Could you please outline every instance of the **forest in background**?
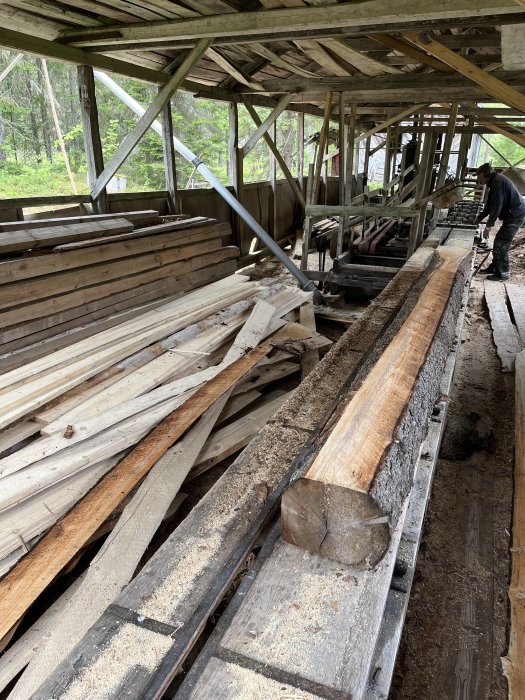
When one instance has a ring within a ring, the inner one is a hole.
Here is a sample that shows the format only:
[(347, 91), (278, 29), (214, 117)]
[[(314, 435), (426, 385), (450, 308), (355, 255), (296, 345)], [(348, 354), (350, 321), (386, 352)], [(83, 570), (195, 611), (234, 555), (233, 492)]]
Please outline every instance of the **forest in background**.
[[(0, 197), (31, 196), (50, 194), (71, 194), (71, 189), (54, 127), (40, 59), (26, 55), (0, 84)], [(174, 134), (206, 163), (223, 184), (230, 184), (228, 156), (229, 120), (228, 103), (196, 98), (180, 90), (171, 100)], [(56, 62), (47, 61), (57, 112), (71, 167), (79, 193), (88, 193), (87, 172), (79, 105), (76, 67)], [(161, 190), (165, 188), (161, 138), (150, 130), (118, 171), (127, 177), (127, 191)], [(137, 116), (104, 86), (98, 82), (96, 86), (101, 137), (105, 162), (109, 160), (126, 135), (137, 121)], [(297, 174), (297, 115), (291, 112), (284, 112), (277, 121), (277, 144), (293, 174)], [(244, 182), (269, 180), (271, 160), (268, 148), (262, 139), (244, 161)], [(157, 90), (155, 86), (118, 76), (111, 77), (145, 107), (153, 100)], [(177, 155), (177, 176), (179, 188), (206, 187), (207, 183), (196, 180), (193, 166)], [(256, 128), (244, 106), (239, 106), (239, 128), (241, 144)], [(305, 134), (314, 133), (321, 128), (321, 119), (306, 114)], [(0, 74), (17, 55), (13, 52), (0, 50)], [(305, 161), (313, 157), (313, 145), (306, 148)], [(264, 120), (270, 110), (257, 108), (258, 115)], [(278, 166), (277, 177), (283, 177)]]
[[(45, 85), (41, 59), (26, 55), (0, 83), (0, 198), (68, 194), (72, 191), (55, 131)], [(223, 184), (230, 184), (228, 153), (228, 103), (195, 98), (189, 93), (178, 91), (172, 99), (174, 134), (208, 165)], [(79, 104), (76, 67), (48, 60), (47, 64), (54, 95), (55, 105), (74, 179), (79, 193), (89, 193)], [(165, 188), (161, 138), (150, 130), (118, 172), (127, 178), (127, 191), (161, 190)], [(101, 135), (105, 162), (109, 160), (126, 135), (137, 121), (137, 117), (103, 85), (97, 83), (97, 97)], [(297, 116), (291, 112), (284, 112), (277, 121), (277, 144), (292, 173), (297, 175)], [(270, 176), (271, 157), (268, 149), (262, 138), (244, 161), (244, 182), (268, 180)], [(158, 90), (155, 86), (113, 75), (115, 80), (139, 102), (147, 107)], [(487, 138), (506, 159), (513, 163), (525, 155), (525, 149), (505, 137), (494, 134)], [(178, 188), (206, 187), (207, 183), (198, 180), (191, 164), (177, 155)], [(256, 129), (245, 107), (239, 106), (240, 144)], [(478, 163), (490, 160), (495, 166), (506, 166), (505, 160), (482, 141)], [(321, 126), (321, 118), (305, 115), (305, 137), (318, 132)], [(10, 51), (0, 50), (0, 74), (18, 54)], [(314, 145), (305, 146), (305, 163), (313, 161)], [(270, 110), (257, 108), (259, 115), (263, 120)], [(276, 176), (283, 177), (278, 167)]]

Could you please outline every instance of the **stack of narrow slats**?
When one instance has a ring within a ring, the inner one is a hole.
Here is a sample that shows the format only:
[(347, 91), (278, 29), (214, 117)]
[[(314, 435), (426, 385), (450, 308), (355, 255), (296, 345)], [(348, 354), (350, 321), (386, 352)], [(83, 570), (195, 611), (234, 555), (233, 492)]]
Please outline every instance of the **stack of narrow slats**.
[[(204, 217), (199, 217), (134, 229), (133, 220), (142, 224), (148, 221), (147, 212), (138, 212), (143, 216), (130, 215), (99, 219), (95, 217), (69, 224), (63, 223), (21, 229), (17, 223), (2, 225), (14, 229), (0, 231), (0, 353), (9, 355), (1, 360), (0, 369), (6, 371), (87, 336), (107, 326), (105, 318), (120, 311), (125, 319), (134, 315), (133, 308), (169, 295), (179, 294), (230, 274), (235, 270), (238, 248), (225, 245), (232, 234), (229, 226)], [(149, 220), (158, 221), (159, 217), (154, 211)]]
[[(138, 308), (134, 318), (118, 323), (119, 316), (114, 317), (115, 325), (0, 376), (0, 426), (5, 429), (0, 442), (0, 503), (0, 573), (5, 572), (30, 544), (113, 466), (123, 454), (188, 397), (196, 388), (215, 376), (228, 346), (246, 321), (257, 299), (267, 298), (275, 308), (276, 319), (285, 317), (310, 299), (308, 294), (279, 285), (263, 286), (239, 275), (234, 275), (182, 296), (160, 303), (154, 308)], [(281, 350), (263, 361), (232, 390), (232, 397), (218, 423), (218, 429), (196, 459), (192, 478), (245, 446), (281, 403), (286, 393), (278, 390), (263, 396), (260, 391), (272, 383), (299, 372), (297, 357)], [(244, 415), (248, 406), (253, 412), (248, 419)]]
[[(244, 448), (318, 359), (318, 349), (330, 343), (316, 333), (311, 295), (273, 281), (263, 284), (234, 273), (238, 249), (227, 246), (231, 230), (225, 225), (200, 217), (137, 229), (124, 217), (91, 217), (68, 224), (48, 222), (39, 227), (0, 229), (0, 318), (2, 322), (0, 353), (0, 578), (0, 588), (29, 575), (38, 585), (13, 584), (20, 602), (20, 616), (8, 602), (14, 626), (38, 595), (63, 568), (52, 553), (38, 554), (46, 546), (71, 549), (65, 564), (117, 524), (104, 546), (110, 548), (81, 586), (83, 613), (66, 636), (70, 645), (130, 579), (160, 523), (182, 502), (178, 491), (185, 480), (190, 491), (194, 478)], [(143, 472), (144, 482), (125, 463), (152, 454), (143, 444), (168, 421), (178, 421), (193, 410), (196, 423)], [(40, 623), (0, 658), (0, 692), (36, 651), (43, 639)], [(30, 697), (38, 679), (50, 669), (44, 647), (21, 681), (19, 698)], [(290, 343), (257, 347), (284, 325)], [(7, 644), (11, 633), (5, 612), (0, 609), (0, 650)], [(90, 499), (99, 499), (104, 515), (88, 516)], [(111, 486), (121, 476), (131, 481), (127, 491)], [(122, 499), (136, 486), (138, 490), (122, 513)], [(57, 628), (57, 639), (63, 638), (60, 625), (71, 628), (66, 614)], [(62, 534), (72, 523), (76, 533)], [(241, 374), (234, 363), (247, 363)], [(235, 379), (223, 379), (229, 372)]]

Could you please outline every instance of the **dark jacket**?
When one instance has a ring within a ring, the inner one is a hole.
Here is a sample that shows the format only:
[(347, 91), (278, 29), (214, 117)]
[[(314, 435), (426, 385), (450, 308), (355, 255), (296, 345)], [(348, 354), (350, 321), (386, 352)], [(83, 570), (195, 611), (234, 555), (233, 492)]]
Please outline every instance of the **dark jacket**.
[(487, 226), (492, 228), (497, 218), (503, 219), (525, 216), (525, 201), (511, 180), (499, 173), (494, 173), (491, 177), (488, 184), (489, 190), (489, 195), (485, 206), (482, 213), (479, 218), (482, 220), (488, 215)]

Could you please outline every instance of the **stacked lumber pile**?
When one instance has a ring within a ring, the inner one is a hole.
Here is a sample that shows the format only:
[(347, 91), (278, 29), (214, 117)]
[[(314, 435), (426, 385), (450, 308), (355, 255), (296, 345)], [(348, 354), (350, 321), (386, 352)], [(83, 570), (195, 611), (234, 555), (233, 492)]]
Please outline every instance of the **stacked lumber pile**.
[[(79, 340), (74, 334), (68, 344), (4, 372), (0, 377), (0, 546), (0, 644), (6, 643), (31, 605), (52, 581), (93, 541), (116, 525), (86, 577), (74, 585), (81, 591), (81, 612), (61, 623), (53, 616), (53, 627), (76, 630), (65, 647), (63, 633), (57, 633), (64, 656), (128, 582), (163, 519), (177, 508), (179, 488), (225, 458), (243, 449), (290, 394), (274, 383), (310, 371), (319, 349), (330, 343), (316, 333), (311, 295), (275, 282), (264, 284), (233, 274), (181, 296), (133, 307), (133, 314), (123, 319), (119, 312), (108, 319), (111, 324)], [(45, 623), (56, 610), (56, 605), (0, 658), (0, 690), (29, 662), (41, 643)], [(13, 697), (30, 697), (53, 667), (43, 653), (23, 677)], [(138, 487), (118, 520), (123, 500)], [(60, 608), (71, 598), (71, 591), (65, 592)]]
[(0, 352), (5, 355), (0, 366), (4, 372), (46, 354), (108, 326), (105, 319), (119, 311), (124, 319), (131, 317), (136, 306), (150, 304), (153, 309), (158, 298), (182, 293), (226, 276), (235, 271), (238, 248), (229, 245), (231, 234), (230, 226), (202, 217), (144, 226), (159, 221), (158, 212), (137, 212), (109, 217), (80, 217), (70, 224), (55, 220), (3, 224), (0, 234)]

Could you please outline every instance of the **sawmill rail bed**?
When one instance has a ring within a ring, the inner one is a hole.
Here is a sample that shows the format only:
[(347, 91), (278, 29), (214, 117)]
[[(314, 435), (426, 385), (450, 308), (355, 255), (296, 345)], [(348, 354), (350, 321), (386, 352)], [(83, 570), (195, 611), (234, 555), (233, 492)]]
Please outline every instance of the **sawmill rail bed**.
[[(83, 688), (98, 698), (159, 698), (168, 689), (225, 593), (276, 514), (280, 498), (292, 480), (303, 473), (340, 416), (341, 408), (353, 395), (410, 314), (433, 269), (435, 250), (445, 232), (436, 231), (291, 395), (213, 487), (35, 693), (33, 698), (82, 697)], [(469, 274), (469, 255), (473, 234), (468, 242), (463, 242), (466, 259), (459, 269), (441, 329), (440, 351), (433, 354), (436, 369), (434, 398), (428, 395), (424, 415), (419, 417), (407, 474), (391, 508), (392, 531), (387, 554), (374, 570), (356, 569), (283, 543), (276, 529), (265, 545), (255, 569), (246, 576), (228, 612), (178, 694), (182, 697), (210, 697), (207, 676), (215, 667), (213, 698), (234, 698), (240, 682), (243, 697), (263, 698), (267, 684), (281, 683), (317, 698), (366, 697), (373, 659), (388, 655), (388, 661), (374, 662), (384, 670), (373, 675), (379, 698), (389, 684), (390, 676), (405, 605), (398, 605), (394, 633), (382, 653), (377, 642), (384, 610), (387, 621), (394, 607), (389, 594), (399, 541), (403, 552), (408, 540), (403, 525), (413, 471), (429, 424), (431, 448), (424, 447), (417, 474), (417, 497), (413, 495), (409, 513), (418, 512), (413, 528), (421, 521), (432, 472), (425, 452), (437, 453), (447, 405), (435, 403), (443, 391), (442, 372), (450, 380), (457, 343), (457, 322)], [(414, 535), (406, 562), (405, 585), (413, 571), (418, 538)], [(359, 636), (365, 623), (375, 631)], [(388, 636), (384, 622), (382, 637)]]

